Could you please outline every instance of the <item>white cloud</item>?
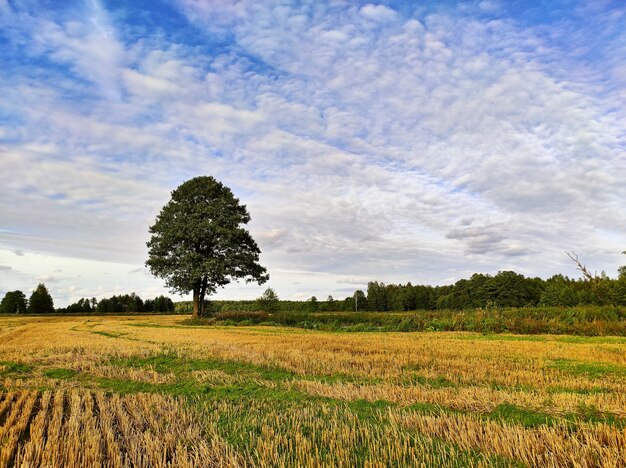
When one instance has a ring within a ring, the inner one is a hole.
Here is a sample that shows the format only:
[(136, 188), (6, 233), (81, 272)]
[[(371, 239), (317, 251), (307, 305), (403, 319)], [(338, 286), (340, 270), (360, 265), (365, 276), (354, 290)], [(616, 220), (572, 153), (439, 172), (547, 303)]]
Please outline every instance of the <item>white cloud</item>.
[(378, 5), (368, 4), (360, 8), (361, 14), (367, 18), (373, 20), (377, 22), (385, 22), (390, 21), (396, 18), (396, 14), (394, 10), (383, 5)]
[[(625, 188), (626, 106), (619, 65), (610, 60), (606, 69), (591, 67), (580, 58), (586, 35), (565, 20), (551, 25), (522, 25), (507, 17), (495, 19), (497, 2), (481, 2), (491, 17), (460, 8), (410, 16), (382, 5), (325, 4), (290, 6), (260, 2), (183, 2), (179, 5), (202, 37), (234, 42), (207, 51), (194, 44), (170, 41), (161, 33), (135, 40), (126, 38), (98, 3), (64, 19), (17, 11), (10, 32), (15, 49), (20, 43), (35, 58), (45, 57), (70, 68), (71, 74), (34, 64), (0, 75), (6, 91), (0, 102), (20, 123), (0, 123), (0, 183), (11, 196), (11, 203), (0, 203), (0, 216), (8, 232), (0, 231), (0, 245), (11, 251), (34, 251), (92, 261), (112, 261), (136, 269), (146, 257), (147, 228), (175, 186), (187, 178), (209, 173), (233, 188), (252, 213), (251, 229), (264, 252), (262, 258), (283, 294), (327, 296), (345, 278), (367, 278), (387, 281), (438, 282), (473, 271), (497, 272), (505, 263), (530, 274), (573, 273), (561, 251), (574, 248), (612, 272), (626, 243)], [(259, 291), (233, 285), (225, 294), (249, 296)], [(38, 33), (28, 41), (17, 20)], [(619, 20), (603, 17), (608, 30)], [(314, 276), (292, 272), (305, 269)], [(559, 42), (568, 37), (568, 50)]]

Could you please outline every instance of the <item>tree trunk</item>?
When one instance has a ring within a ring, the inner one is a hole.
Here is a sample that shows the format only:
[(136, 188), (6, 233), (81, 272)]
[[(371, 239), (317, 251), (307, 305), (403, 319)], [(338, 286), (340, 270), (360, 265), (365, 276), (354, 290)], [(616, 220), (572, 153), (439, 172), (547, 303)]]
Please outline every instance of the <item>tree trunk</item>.
[(204, 317), (205, 307), (205, 298), (207, 282), (207, 278), (203, 277), (201, 281), (199, 296), (199, 309), (200, 317)]
[(193, 293), (193, 308), (192, 317), (193, 319), (197, 319), (201, 317), (202, 310), (201, 312), (200, 307), (200, 297), (199, 290), (198, 288), (194, 288)]

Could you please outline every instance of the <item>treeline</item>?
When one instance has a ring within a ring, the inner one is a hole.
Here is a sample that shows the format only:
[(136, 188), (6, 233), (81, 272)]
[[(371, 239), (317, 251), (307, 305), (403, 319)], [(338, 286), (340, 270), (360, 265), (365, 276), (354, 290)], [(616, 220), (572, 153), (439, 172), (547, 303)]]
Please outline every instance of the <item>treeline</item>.
[[(360, 290), (339, 301), (329, 295), (325, 301), (314, 296), (306, 301), (280, 300), (274, 290), (269, 288), (257, 300), (237, 301), (207, 301), (205, 307), (206, 314), (237, 312), (265, 312), (269, 313), (292, 312), (315, 312), (367, 311), (462, 310), (484, 308), (568, 307), (579, 306), (626, 306), (626, 266), (619, 268), (619, 275), (617, 279), (610, 278), (604, 273), (583, 279), (572, 279), (559, 274), (545, 280), (537, 277), (527, 277), (512, 271), (502, 271), (495, 275), (477, 273), (452, 285), (439, 286), (403, 284), (386, 284), (377, 281), (369, 282), (366, 292)], [(100, 300), (83, 298), (64, 308), (54, 309), (52, 298), (43, 284), (39, 284), (29, 299), (20, 291), (9, 291), (0, 303), (0, 313), (124, 313), (159, 312), (192, 313), (192, 302), (185, 301), (174, 304), (170, 298), (164, 296), (143, 300), (134, 293), (114, 296)]]
[[(454, 285), (438, 286), (403, 284), (385, 284), (377, 281), (369, 282), (366, 293), (360, 290), (342, 300), (336, 300), (331, 296), (322, 302), (314, 296), (306, 301), (281, 301), (271, 287), (257, 300), (237, 301), (224, 300), (207, 302), (204, 309), (208, 314), (236, 312), (266, 312), (271, 313), (292, 312), (403, 311), (426, 310), (462, 310), (484, 308), (556, 307), (626, 305), (626, 267), (621, 267), (618, 279), (612, 279), (603, 273), (592, 280), (572, 279), (562, 275), (556, 275), (546, 280), (536, 277), (529, 277), (510, 271), (502, 271), (495, 275), (475, 274), (468, 279), (459, 280)], [(191, 313), (193, 303), (185, 301), (176, 303), (176, 313)]]
[(46, 287), (42, 282), (35, 289), (28, 300), (23, 292), (19, 290), (11, 291), (7, 292), (0, 303), (0, 313), (14, 314), (33, 313), (54, 313), (54, 309), (53, 300)]
[[(590, 281), (581, 279), (575, 280), (559, 274), (545, 280), (537, 277), (529, 278), (512, 271), (503, 271), (493, 276), (485, 274), (474, 274), (470, 278), (457, 281), (454, 285), (440, 286), (410, 285), (387, 285), (377, 282), (369, 282), (366, 296), (360, 300), (360, 309), (372, 311), (394, 311), (485, 308), (489, 306), (502, 307), (547, 307), (556, 306), (569, 307), (579, 305), (626, 305), (626, 268), (622, 267), (618, 279), (612, 279), (603, 274)], [(353, 306), (354, 299), (350, 298), (348, 302)]]
[(71, 314), (130, 313), (171, 313), (175, 311), (175, 305), (171, 299), (162, 295), (158, 296), (153, 299), (142, 299), (134, 293), (121, 295), (116, 295), (98, 300), (94, 298), (82, 298), (76, 302), (63, 308), (54, 308), (53, 300), (45, 285), (40, 283), (27, 300), (23, 292), (18, 290), (7, 292), (0, 303), (0, 313), (9, 314), (51, 314), (55, 313), (62, 314), (66, 313)]
[(116, 295), (98, 300), (94, 298), (89, 299), (83, 298), (65, 308), (56, 309), (56, 313), (151, 313), (161, 313), (174, 312), (175, 308), (173, 301), (169, 298), (161, 295), (153, 299), (142, 300), (137, 294), (131, 293), (132, 294)]

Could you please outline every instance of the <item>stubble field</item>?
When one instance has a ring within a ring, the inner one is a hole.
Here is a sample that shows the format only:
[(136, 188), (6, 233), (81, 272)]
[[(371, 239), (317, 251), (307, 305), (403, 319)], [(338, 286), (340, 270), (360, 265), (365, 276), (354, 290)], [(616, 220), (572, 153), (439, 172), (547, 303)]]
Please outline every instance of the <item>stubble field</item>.
[(626, 466), (626, 338), (535, 335), (485, 335), (457, 332), (397, 333), (343, 333), (269, 327), (194, 327), (182, 325), (180, 316), (92, 317), (4, 317), (0, 317), (0, 466), (415, 466)]

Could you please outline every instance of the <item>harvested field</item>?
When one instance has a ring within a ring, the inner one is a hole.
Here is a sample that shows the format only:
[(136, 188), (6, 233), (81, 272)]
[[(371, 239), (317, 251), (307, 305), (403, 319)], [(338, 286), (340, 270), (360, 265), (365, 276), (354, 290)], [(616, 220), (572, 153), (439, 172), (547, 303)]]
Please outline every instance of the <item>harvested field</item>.
[(626, 339), (619, 337), (585, 337), (538, 335), (486, 335), (458, 332), (406, 333), (336, 333), (274, 327), (190, 327), (181, 324), (182, 317), (6, 317), (0, 317), (0, 466), (496, 466), (626, 466)]

